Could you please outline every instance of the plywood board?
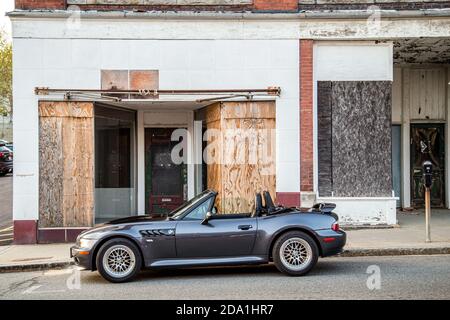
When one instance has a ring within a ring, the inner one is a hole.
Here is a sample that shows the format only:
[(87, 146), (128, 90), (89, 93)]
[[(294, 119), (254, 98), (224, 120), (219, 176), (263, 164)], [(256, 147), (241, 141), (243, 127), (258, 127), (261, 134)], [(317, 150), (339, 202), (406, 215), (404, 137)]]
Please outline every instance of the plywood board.
[(93, 110), (92, 103), (86, 102), (58, 102), (47, 101), (39, 103), (39, 117), (64, 117), (87, 118), (93, 118)]
[(220, 164), (208, 164), (208, 187), (219, 192), (218, 203), (219, 213), (235, 213), (250, 212), (254, 210), (254, 203), (255, 193), (267, 190), (275, 197), (276, 191), (275, 160), (275, 134), (274, 130), (276, 126), (275, 115), (275, 102), (224, 102), (207, 108), (206, 116), (207, 128), (220, 130), (221, 136), (217, 145), (222, 158)]
[(40, 125), (39, 144), (39, 227), (63, 226), (62, 206), (63, 190), (63, 167), (62, 165), (63, 159), (62, 124), (63, 118), (40, 118), (39, 125)]
[(63, 102), (40, 102), (39, 107), (40, 123), (39, 146), (40, 165), (39, 198), (39, 227), (88, 227), (93, 225), (94, 202), (93, 123), (93, 103)]

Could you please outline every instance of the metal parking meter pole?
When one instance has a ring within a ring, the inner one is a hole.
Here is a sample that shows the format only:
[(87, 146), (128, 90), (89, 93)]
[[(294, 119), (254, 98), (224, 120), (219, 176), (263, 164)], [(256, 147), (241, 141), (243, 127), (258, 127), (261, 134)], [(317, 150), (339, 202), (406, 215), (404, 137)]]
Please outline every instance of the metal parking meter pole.
[(426, 242), (431, 242), (430, 217), (431, 219), (431, 195), (430, 197), (432, 182), (432, 163), (429, 161), (425, 161), (423, 164), (424, 188), (425, 186), (425, 216), (426, 238)]
[(431, 242), (430, 227), (430, 217), (431, 213), (430, 195), (430, 188), (427, 188), (426, 186), (425, 195), (425, 214), (426, 234), (426, 242)]

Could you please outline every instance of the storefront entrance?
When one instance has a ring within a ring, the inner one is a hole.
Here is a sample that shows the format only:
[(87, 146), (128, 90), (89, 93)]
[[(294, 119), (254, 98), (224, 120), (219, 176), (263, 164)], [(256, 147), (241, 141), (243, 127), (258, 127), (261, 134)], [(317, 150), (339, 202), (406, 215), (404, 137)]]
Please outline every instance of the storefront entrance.
[[(188, 197), (187, 168), (187, 164), (175, 164), (172, 158), (172, 150), (180, 142), (171, 140), (172, 134), (175, 128), (145, 128), (145, 184), (146, 214), (149, 214), (158, 216), (167, 214), (184, 203)], [(184, 155), (180, 154), (181, 158)]]
[(96, 104), (95, 109), (95, 223), (101, 223), (114, 219), (128, 217), (136, 214), (135, 160), (135, 139), (136, 131), (135, 127), (136, 111), (108, 107)]
[(431, 161), (433, 165), (433, 184), (431, 192), (431, 203), (433, 207), (444, 207), (445, 203), (445, 136), (444, 129), (446, 127), (442, 124), (411, 124), (411, 185), (412, 205), (415, 207), (423, 207), (424, 203), (424, 197), (423, 176), (422, 163), (427, 160)]

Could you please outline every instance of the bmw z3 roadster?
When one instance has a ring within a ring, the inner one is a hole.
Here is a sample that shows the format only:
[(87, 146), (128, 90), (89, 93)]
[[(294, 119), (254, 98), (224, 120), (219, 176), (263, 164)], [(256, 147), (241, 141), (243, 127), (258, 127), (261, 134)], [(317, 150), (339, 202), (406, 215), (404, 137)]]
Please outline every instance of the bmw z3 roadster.
[(93, 271), (97, 270), (107, 280), (113, 282), (126, 282), (134, 278), (142, 268), (167, 268), (267, 264), (273, 261), (278, 270), (288, 275), (299, 276), (307, 274), (316, 264), (319, 258), (338, 254), (342, 251), (346, 241), (346, 233), (339, 228), (337, 215), (333, 211), (335, 204), (318, 204), (306, 212), (299, 209), (280, 206), (275, 206), (268, 192), (256, 195), (254, 212), (245, 214), (219, 214), (214, 204), (217, 196), (216, 192), (207, 190), (190, 200), (163, 219), (158, 219), (147, 216), (139, 216), (112, 221), (84, 232), (78, 236), (76, 243), (69, 251), (76, 264)]

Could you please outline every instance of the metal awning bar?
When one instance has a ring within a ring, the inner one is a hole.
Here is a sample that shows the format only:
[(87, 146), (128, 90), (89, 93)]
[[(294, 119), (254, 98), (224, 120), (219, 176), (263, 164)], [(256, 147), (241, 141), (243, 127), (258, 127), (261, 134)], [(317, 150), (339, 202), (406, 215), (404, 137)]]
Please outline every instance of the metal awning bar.
[(281, 87), (269, 87), (265, 89), (207, 89), (185, 90), (155, 90), (151, 89), (135, 90), (120, 90), (116, 89), (112, 90), (90, 89), (59, 89), (44, 87), (35, 87), (35, 95), (64, 94), (67, 99), (73, 96), (79, 95), (90, 96), (98, 94), (105, 98), (120, 99), (120, 97), (115, 97), (115, 95), (129, 95), (147, 97), (157, 97), (163, 95), (190, 95), (213, 96), (217, 95), (220, 96), (231, 96), (235, 95), (248, 96), (259, 95), (280, 96), (281, 92)]

